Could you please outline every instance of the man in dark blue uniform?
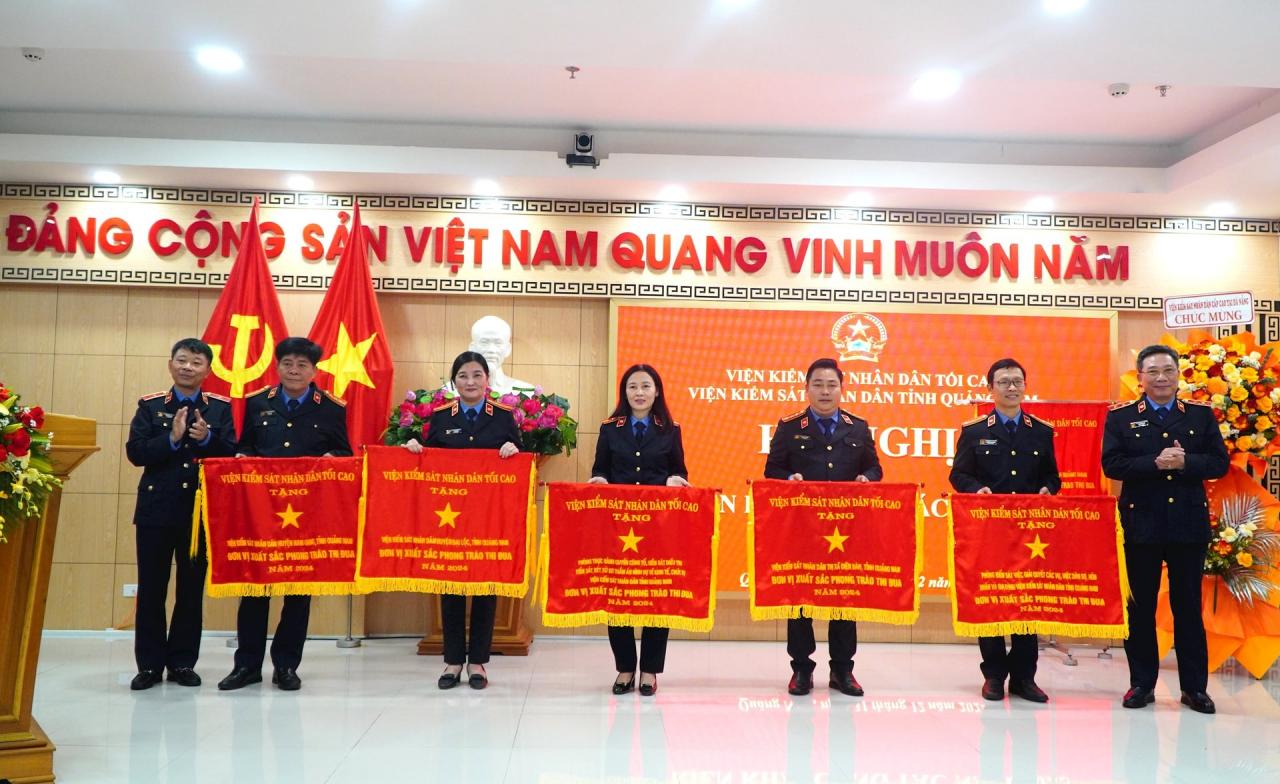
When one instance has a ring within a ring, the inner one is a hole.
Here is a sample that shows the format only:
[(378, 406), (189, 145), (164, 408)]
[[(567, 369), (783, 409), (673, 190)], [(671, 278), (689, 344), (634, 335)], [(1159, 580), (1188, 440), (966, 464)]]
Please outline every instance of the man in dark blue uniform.
[[(994, 362), (985, 375), (994, 403), (994, 411), (964, 424), (961, 431), (949, 479), (954, 489), (962, 493), (1033, 494), (1056, 494), (1061, 486), (1054, 450), (1054, 434), (1050, 425), (1022, 411), (1021, 407), (1026, 387), (1025, 370), (1015, 359), (1007, 358)], [(1033, 702), (1048, 702), (1048, 697), (1034, 681), (1039, 653), (1037, 635), (1013, 634), (1007, 651), (1003, 635), (979, 637), (984, 681), (981, 694), (987, 700), (1003, 700), (1007, 678), (1011, 693)]]
[[(348, 441), (345, 403), (326, 392), (321, 391), (312, 383), (322, 350), (318, 344), (304, 338), (290, 337), (280, 342), (275, 349), (280, 384), (258, 390), (247, 397), (239, 451), (241, 455), (268, 457), (350, 456), (352, 451)], [(238, 645), (234, 670), (217, 685), (222, 690), (234, 690), (262, 680), (261, 671), (266, 651), (269, 597), (241, 597), (237, 618)], [(293, 691), (302, 687), (297, 673), (309, 622), (310, 595), (291, 595), (284, 598), (281, 616), (271, 648), (271, 656), (274, 667), (272, 682), (282, 690)]]
[[(208, 561), (202, 540), (195, 558), (190, 557), (193, 506), (198, 480), (198, 458), (233, 455), (237, 449), (229, 399), (200, 390), (210, 370), (213, 350), (199, 339), (186, 338), (173, 345), (168, 368), (174, 383), (170, 389), (141, 397), (131, 424), (125, 453), (131, 463), (144, 469), (139, 483), (135, 513), (138, 583), (135, 637), (135, 656), (139, 673), (131, 681), (131, 690), (146, 690), (159, 683), (167, 667), (169, 679), (184, 686), (198, 687), (202, 682), (194, 667), (198, 658), (202, 623), (203, 584)], [(176, 559), (176, 592), (172, 621), (166, 624), (166, 600), (171, 568)]]
[[(780, 420), (771, 442), (764, 473), (767, 478), (815, 481), (879, 481), (883, 474), (866, 420), (840, 409), (843, 386), (843, 373), (834, 359), (824, 358), (813, 361), (806, 373), (806, 396), (810, 407)], [(864, 691), (852, 673), (857, 644), (856, 621), (831, 620), (828, 625), (830, 661), (830, 687), (852, 696), (862, 696)], [(787, 646), (793, 672), (787, 690), (794, 695), (808, 694), (813, 684), (812, 674), (816, 665), (810, 656), (817, 650), (811, 618), (788, 619)]]
[(1118, 503), (1125, 539), (1125, 555), (1132, 598), (1129, 613), (1129, 635), (1125, 643), (1131, 686), (1122, 700), (1125, 708), (1141, 708), (1152, 703), (1159, 666), (1155, 619), (1162, 564), (1167, 566), (1182, 703), (1201, 713), (1215, 713), (1215, 705), (1207, 693), (1207, 645), (1201, 614), (1202, 572), (1211, 530), (1204, 481), (1223, 477), (1229, 468), (1228, 454), (1212, 410), (1206, 405), (1177, 399), (1180, 371), (1178, 353), (1166, 345), (1151, 345), (1138, 353), (1137, 368), (1144, 392), (1140, 399), (1113, 407), (1106, 418), (1101, 465), (1107, 477), (1123, 481)]

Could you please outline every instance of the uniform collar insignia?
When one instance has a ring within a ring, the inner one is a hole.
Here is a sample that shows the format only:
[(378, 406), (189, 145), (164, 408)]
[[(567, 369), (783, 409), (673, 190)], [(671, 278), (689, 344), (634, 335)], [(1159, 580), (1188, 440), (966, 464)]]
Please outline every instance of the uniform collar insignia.
[(853, 425), (853, 419), (847, 414), (841, 412), (841, 418), (844, 423), (848, 425)]
[(491, 403), (486, 402), (484, 407), (484, 411), (486, 415), (493, 415), (493, 407)]
[(994, 427), (997, 422), (997, 416), (993, 413), (987, 417), (987, 427)]
[(1137, 412), (1140, 414), (1145, 412), (1146, 408), (1146, 403), (1145, 399), (1138, 402)]
[(271, 387), (271, 388), (268, 394), (268, 398), (272, 398), (276, 397), (280, 389), (279, 385)]
[(618, 417), (617, 421), (615, 426), (618, 428), (622, 428), (626, 421), (626, 417)]
[(313, 402), (318, 405), (321, 403), (322, 399), (321, 393), (318, 390), (313, 393)]
[(808, 417), (806, 416), (801, 419), (800, 426), (801, 429), (804, 429), (808, 427), (809, 421)]
[(1176, 402), (1177, 408), (1179, 412), (1185, 413), (1185, 407), (1183, 401), (1177, 400)]

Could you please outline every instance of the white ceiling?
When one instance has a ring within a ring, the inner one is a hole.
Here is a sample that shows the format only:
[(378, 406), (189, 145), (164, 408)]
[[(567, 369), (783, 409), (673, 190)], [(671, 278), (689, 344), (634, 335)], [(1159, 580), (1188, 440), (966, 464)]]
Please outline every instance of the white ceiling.
[[(174, 3), (49, 0), (0, 3), (0, 181), (86, 181), (94, 168), (111, 168), (131, 183), (282, 188), (288, 173), (308, 173), (319, 189), (469, 194), (477, 177), (495, 180), (504, 195), (650, 199), (675, 182), (695, 201), (842, 205), (854, 197), (871, 206), (1022, 209), (1031, 196), (1053, 195), (1056, 211), (1202, 215), (1210, 201), (1232, 200), (1243, 217), (1280, 217), (1280, 4), (1269, 0), (1092, 0), (1075, 16), (1050, 17), (1036, 0), (855, 2), (851, 0), (596, 0), (406, 0)], [(964, 76), (959, 93), (941, 102), (922, 102), (909, 95), (915, 76), (932, 67), (954, 68)], [(221, 77), (201, 70), (190, 53), (204, 43), (228, 46), (244, 56), (245, 70)], [(568, 169), (560, 159), (578, 128), (594, 130), (600, 169)], [(45, 48), (44, 62), (28, 63), (19, 55), (25, 45)], [(1119, 80), (1132, 84), (1130, 95), (1113, 99), (1106, 86)], [(583, 69), (572, 81), (563, 69), (571, 63)]]

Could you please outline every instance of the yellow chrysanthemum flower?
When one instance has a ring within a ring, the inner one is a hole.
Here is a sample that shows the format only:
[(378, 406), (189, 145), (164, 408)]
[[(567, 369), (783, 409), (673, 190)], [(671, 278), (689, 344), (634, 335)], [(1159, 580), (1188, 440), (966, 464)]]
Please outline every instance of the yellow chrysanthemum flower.
[(1236, 386), (1231, 389), (1230, 395), (1230, 399), (1238, 403), (1244, 401), (1249, 395), (1248, 390), (1240, 386)]
[(1243, 551), (1237, 554), (1236, 559), (1238, 564), (1244, 567), (1251, 567), (1253, 564), (1253, 556), (1247, 551)]

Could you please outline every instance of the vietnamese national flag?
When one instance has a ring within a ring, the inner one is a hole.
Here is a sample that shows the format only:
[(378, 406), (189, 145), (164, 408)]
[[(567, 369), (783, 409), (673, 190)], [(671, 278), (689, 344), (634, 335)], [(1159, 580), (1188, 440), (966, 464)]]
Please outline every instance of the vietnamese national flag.
[(309, 336), (323, 348), (315, 383), (320, 387), (347, 401), (348, 436), (353, 446), (380, 443), (391, 406), (393, 363), (378, 307), (366, 254), (367, 236), (363, 229), (357, 203), (350, 233)]
[(246, 395), (264, 386), (278, 383), (274, 353), (275, 345), (289, 335), (269, 270), (259, 231), (258, 204), (255, 198), (249, 221), (242, 235), (237, 257), (202, 338), (213, 349), (212, 370), (203, 385), (203, 390), (231, 397), (233, 414), (237, 435), (241, 432)]

